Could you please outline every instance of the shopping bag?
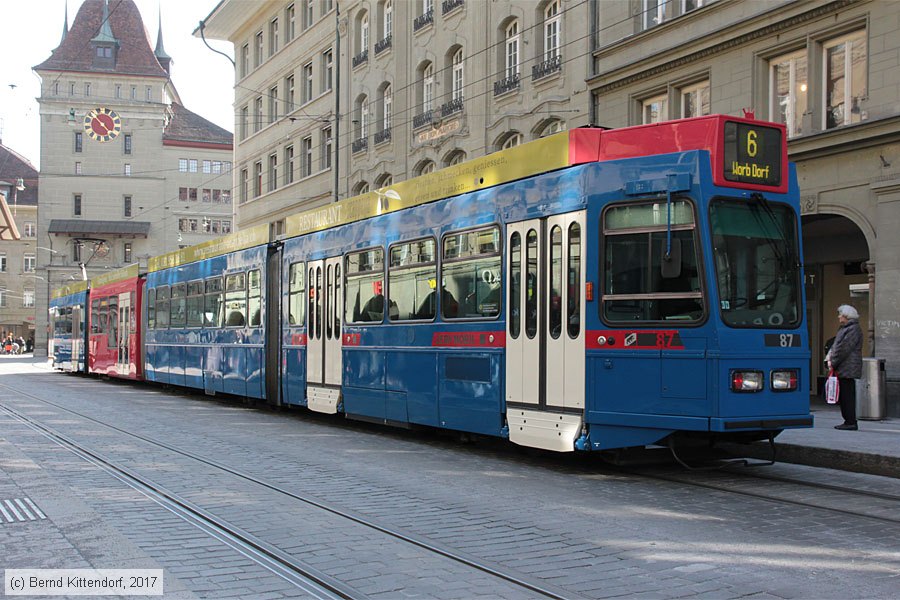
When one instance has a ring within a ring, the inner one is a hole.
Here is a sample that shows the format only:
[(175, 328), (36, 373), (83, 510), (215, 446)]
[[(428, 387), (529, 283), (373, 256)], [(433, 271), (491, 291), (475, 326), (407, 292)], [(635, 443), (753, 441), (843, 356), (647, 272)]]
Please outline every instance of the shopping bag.
[(839, 396), (839, 381), (833, 370), (831, 370), (825, 384), (825, 399), (828, 404), (837, 404)]

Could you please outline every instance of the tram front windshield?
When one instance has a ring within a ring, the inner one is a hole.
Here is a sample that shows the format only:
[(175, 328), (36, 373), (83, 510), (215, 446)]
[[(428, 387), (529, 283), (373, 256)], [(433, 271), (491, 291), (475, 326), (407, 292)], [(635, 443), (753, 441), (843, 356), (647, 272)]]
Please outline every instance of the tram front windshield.
[(795, 213), (787, 205), (768, 202), (760, 196), (747, 200), (715, 199), (709, 208), (720, 311), (724, 324), (734, 327), (765, 328), (794, 328), (800, 323), (800, 302), (799, 259)]

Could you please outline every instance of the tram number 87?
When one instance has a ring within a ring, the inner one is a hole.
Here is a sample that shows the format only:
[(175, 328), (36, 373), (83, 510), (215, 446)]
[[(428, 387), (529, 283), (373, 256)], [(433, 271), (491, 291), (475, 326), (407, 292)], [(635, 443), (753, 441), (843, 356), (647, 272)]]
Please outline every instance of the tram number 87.
[(800, 337), (798, 334), (784, 333), (779, 334), (764, 334), (765, 346), (770, 347), (779, 347), (783, 348), (794, 347), (800, 347), (801, 343)]

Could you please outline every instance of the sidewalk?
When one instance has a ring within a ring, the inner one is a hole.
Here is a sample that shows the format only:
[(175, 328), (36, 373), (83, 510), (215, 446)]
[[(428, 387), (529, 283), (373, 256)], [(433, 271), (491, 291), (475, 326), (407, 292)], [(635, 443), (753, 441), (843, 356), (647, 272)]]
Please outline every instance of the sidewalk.
[[(775, 439), (778, 447), (776, 461), (900, 478), (900, 419), (895, 418), (878, 421), (858, 420), (859, 431), (835, 430), (834, 426), (843, 422), (838, 406), (825, 404), (823, 400), (813, 397), (811, 403), (811, 411), (814, 417), (814, 427), (810, 429), (788, 429)], [(770, 456), (767, 445), (756, 444), (751, 446), (750, 457), (759, 458)]]

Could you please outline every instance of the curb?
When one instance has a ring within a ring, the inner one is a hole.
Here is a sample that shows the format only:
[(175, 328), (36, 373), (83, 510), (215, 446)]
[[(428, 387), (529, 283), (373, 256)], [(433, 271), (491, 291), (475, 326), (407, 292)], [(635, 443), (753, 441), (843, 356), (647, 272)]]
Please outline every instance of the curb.
[[(780, 444), (776, 442), (777, 449), (776, 462), (781, 462), (883, 476), (900, 479), (900, 458), (861, 452), (795, 445), (795, 444)], [(768, 444), (753, 443), (744, 445), (731, 445), (730, 449), (737, 454), (758, 459), (767, 459), (772, 456)]]

